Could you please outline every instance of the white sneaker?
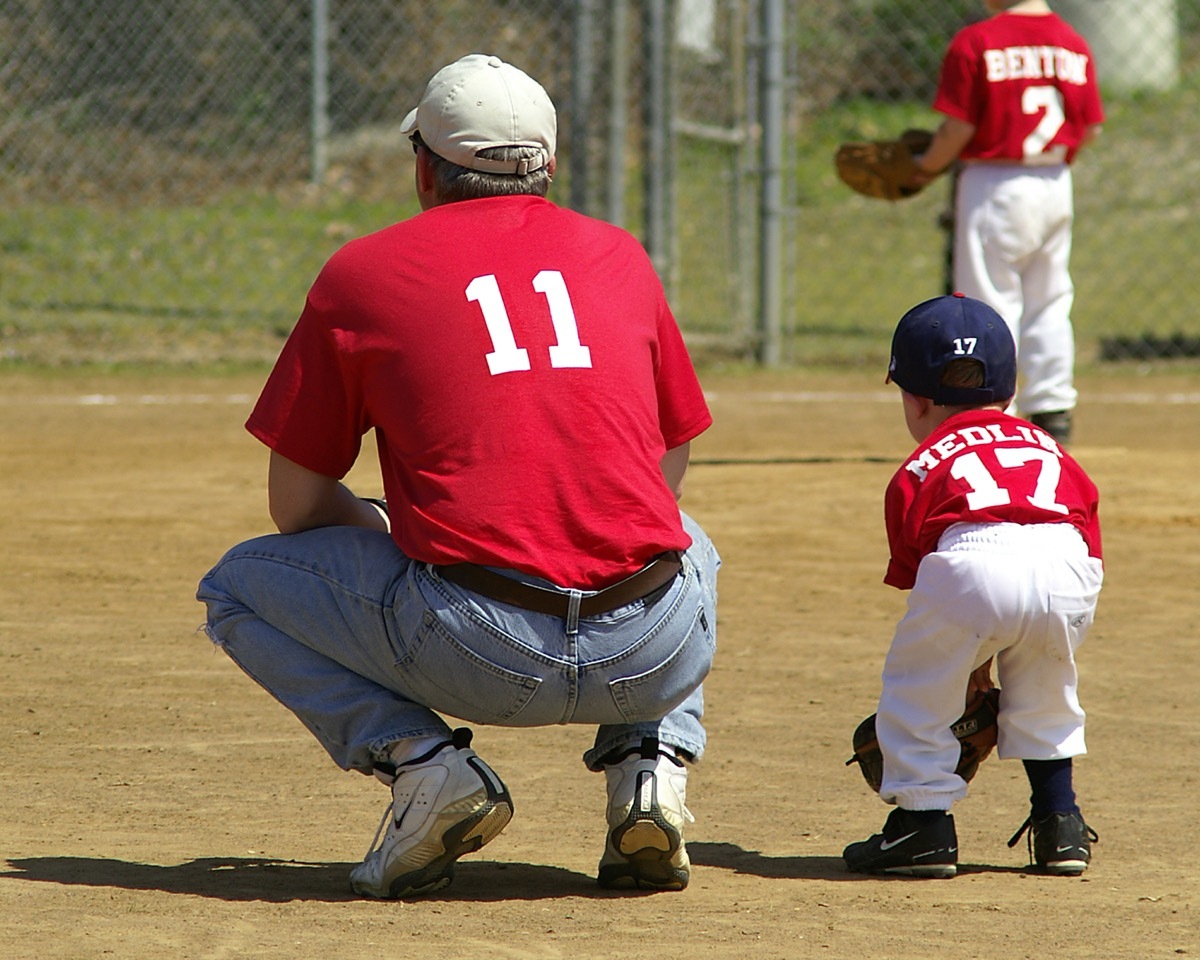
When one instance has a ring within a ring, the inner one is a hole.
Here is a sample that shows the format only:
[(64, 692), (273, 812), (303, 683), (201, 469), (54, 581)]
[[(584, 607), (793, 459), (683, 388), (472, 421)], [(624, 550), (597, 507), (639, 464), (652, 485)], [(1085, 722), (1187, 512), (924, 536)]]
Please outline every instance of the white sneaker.
[(660, 750), (657, 739), (645, 738), (640, 747), (619, 762), (605, 766), (608, 796), (607, 820), (608, 832), (605, 851), (599, 866), (598, 884), (603, 887), (617, 889), (681, 890), (688, 885), (690, 866), (683, 837), (684, 822), (695, 822), (685, 805), (687, 770), (681, 760)]
[(451, 882), (456, 859), (477, 850), (496, 837), (512, 818), (513, 803), (505, 785), (469, 747), (472, 731), (462, 728), (454, 731), (453, 738), (423, 756), (398, 767), (392, 787), (393, 800), (363, 862), (350, 873), (352, 890), (361, 895), (379, 898), (401, 898), (437, 891)]

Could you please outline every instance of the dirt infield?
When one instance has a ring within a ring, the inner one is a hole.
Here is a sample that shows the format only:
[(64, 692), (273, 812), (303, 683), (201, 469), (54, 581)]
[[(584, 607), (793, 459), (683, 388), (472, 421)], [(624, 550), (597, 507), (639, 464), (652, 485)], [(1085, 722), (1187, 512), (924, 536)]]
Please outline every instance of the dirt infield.
[[(877, 375), (706, 374), (717, 425), (697, 442), (684, 505), (707, 526), (723, 555), (717, 665), (706, 687), (710, 751), (690, 779), (692, 884), (683, 894), (623, 895), (598, 890), (593, 879), (603, 840), (603, 781), (578, 762), (592, 732), (580, 726), (531, 730), (477, 729), (475, 744), (511, 787), (518, 813), (501, 838), (461, 864), (452, 886), (419, 902), (383, 903), (353, 899), (345, 875), (365, 852), (387, 796), (376, 782), (338, 771), (297, 722), (201, 637), (194, 583), (231, 543), (267, 530), (264, 450), (240, 428), (262, 378), (0, 377), (0, 642), (4, 695), (0, 704), (0, 958), (529, 958), (1144, 958), (1200, 956), (1200, 878), (1191, 853), (1200, 840), (1195, 804), (1200, 748), (1190, 707), (1200, 627), (1200, 372), (1181, 370), (1085, 376), (1075, 451), (1101, 487), (1108, 574), (1096, 626), (1080, 655), (1091, 754), (1076, 765), (1082, 804), (1101, 841), (1083, 879), (1030, 875), (1024, 849), (1004, 846), (1027, 812), (1027, 790), (1019, 764), (989, 760), (956, 811), (963, 868), (955, 881), (882, 880), (845, 873), (839, 851), (878, 828), (886, 811), (845, 761), (854, 724), (874, 707), (883, 655), (905, 597), (880, 583), (886, 558), (881, 492), (898, 459), (910, 450), (896, 398)], [(374, 471), (361, 465), (350, 480), (362, 494), (378, 491)]]

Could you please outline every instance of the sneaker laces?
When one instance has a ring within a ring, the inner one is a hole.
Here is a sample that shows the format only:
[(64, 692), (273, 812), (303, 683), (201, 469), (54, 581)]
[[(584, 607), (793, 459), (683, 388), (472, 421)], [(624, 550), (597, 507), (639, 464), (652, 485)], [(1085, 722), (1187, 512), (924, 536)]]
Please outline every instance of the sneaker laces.
[[(1021, 838), (1032, 827), (1032, 816), (1028, 816), (1014, 835), (1007, 841), (1007, 847), (1014, 848)], [(1029, 843), (1031, 849), (1032, 839), (1032, 835), (1030, 832)], [(1030, 850), (1032, 857), (1032, 850)]]
[(392, 814), (392, 804), (389, 803), (380, 821), (379, 825), (368, 849), (363, 858), (364, 862), (368, 860), (376, 853), (379, 848), (378, 844), (385, 831), (386, 826)]
[[(425, 753), (400, 765), (393, 764), (389, 762), (376, 762), (373, 767), (373, 775), (390, 788), (394, 784), (404, 767), (416, 766), (427, 762), (449, 746), (453, 746), (459, 749), (469, 746), (473, 734), (468, 728), (459, 728), (453, 732), (452, 739), (442, 741)], [(367, 861), (379, 848), (380, 839), (385, 835), (386, 828), (394, 809), (394, 800), (389, 800), (368, 850), (363, 859)]]
[[(1017, 831), (1007, 842), (1009, 848), (1014, 848), (1023, 835), (1027, 834), (1027, 846), (1031, 863), (1034, 863), (1033, 846), (1033, 817), (1030, 813)], [(1090, 842), (1098, 843), (1100, 839), (1096, 831), (1083, 820), (1083, 825), (1087, 836)]]

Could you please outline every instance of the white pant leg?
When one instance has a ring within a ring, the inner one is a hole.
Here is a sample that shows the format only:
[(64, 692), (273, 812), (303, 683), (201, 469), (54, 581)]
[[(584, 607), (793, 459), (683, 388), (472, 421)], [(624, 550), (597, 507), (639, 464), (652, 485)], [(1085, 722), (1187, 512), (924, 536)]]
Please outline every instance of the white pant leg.
[(1073, 204), (1070, 169), (1066, 165), (1042, 168), (968, 163), (958, 181), (954, 267), (955, 289), (991, 305), (1006, 320), (1017, 346), (1020, 379), (1017, 406), (1025, 414), (1074, 408), (1077, 394), (1073, 386), (1074, 336), (1070, 318), (1074, 290), (1069, 273)]
[(947, 809), (967, 793), (966, 783), (954, 772), (959, 758), (959, 746), (949, 727), (963, 713), (966, 685), (971, 671), (989, 658), (983, 641), (989, 632), (977, 630), (967, 619), (967, 613), (975, 604), (974, 595), (987, 586), (985, 576), (977, 564), (935, 553), (921, 561), (916, 582), (909, 595), (907, 612), (897, 626), (885, 663), (875, 728), (884, 758), (881, 798), (910, 810)]
[(989, 304), (1004, 318), (1019, 345), (1019, 330), (1023, 307), (1021, 280), (1012, 255), (1013, 249), (1026, 244), (1018, 239), (1022, 227), (1016, 212), (1007, 203), (997, 202), (1000, 188), (1020, 168), (973, 164), (964, 167), (958, 181), (956, 204), (956, 226), (953, 270), (955, 290)]
[(996, 680), (1002, 690), (997, 753), (1003, 759), (1055, 760), (1086, 754), (1085, 715), (1078, 698), (1078, 673), (1074, 653), (1083, 642), (1092, 623), (1103, 576), (1101, 561), (1085, 556), (1045, 563), (1037, 584), (1044, 597), (1041, 618), (1031, 617), (1018, 640), (996, 655)]
[(995, 654), (1001, 699), (999, 756), (1049, 760), (1084, 752), (1083, 713), (1078, 704), (1074, 652), (1090, 625), (1102, 577), (1100, 562), (1088, 557), (1080, 535), (1067, 524), (1029, 526), (989, 524), (956, 526), (946, 533), (938, 551), (925, 557), (885, 663), (876, 728), (885, 761), (881, 797), (908, 809), (946, 809), (967, 794), (966, 783), (954, 773), (960, 747), (948, 728), (961, 715), (969, 672)]
[(1078, 394), (1073, 384), (1075, 341), (1071, 317), (1075, 289), (1069, 271), (1073, 221), (1073, 196), (1070, 168), (1063, 166), (1048, 169), (1030, 178), (1030, 196), (1041, 193), (1032, 216), (1041, 215), (1039, 241), (1019, 263), (1024, 299), (1018, 352), (1022, 360), (1022, 384), (1018, 405), (1023, 415), (1074, 409)]

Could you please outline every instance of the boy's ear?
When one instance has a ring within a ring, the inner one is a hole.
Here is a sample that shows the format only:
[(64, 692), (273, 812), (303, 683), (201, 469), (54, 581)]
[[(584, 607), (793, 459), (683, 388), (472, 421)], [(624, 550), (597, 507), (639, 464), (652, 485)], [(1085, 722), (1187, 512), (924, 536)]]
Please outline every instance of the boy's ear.
[(904, 391), (904, 395), (906, 403), (910, 404), (915, 414), (919, 417), (924, 417), (932, 407), (933, 403), (932, 399), (924, 397)]

